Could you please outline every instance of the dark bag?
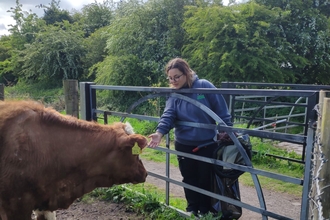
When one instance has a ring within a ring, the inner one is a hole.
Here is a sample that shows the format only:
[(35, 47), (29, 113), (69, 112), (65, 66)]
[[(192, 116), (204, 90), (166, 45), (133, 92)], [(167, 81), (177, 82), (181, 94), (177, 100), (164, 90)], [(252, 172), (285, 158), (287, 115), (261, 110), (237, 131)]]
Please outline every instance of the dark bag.
[[(212, 181), (212, 189), (214, 193), (221, 195), (240, 201), (240, 194), (238, 177), (245, 172), (217, 165), (214, 165), (214, 169)], [(214, 151), (213, 158), (224, 161), (229, 163), (233, 163), (242, 165), (246, 165), (240, 153), (235, 145), (228, 135), (224, 134), (220, 134), (218, 138), (220, 141), (218, 146), (216, 150)], [(242, 208), (226, 202), (212, 198), (212, 206), (215, 211), (222, 214), (221, 219), (226, 220), (239, 219), (242, 214)], [(236, 135), (238, 139), (247, 153), (248, 157), (251, 158), (252, 152), (252, 146), (248, 135)]]
[[(240, 195), (239, 184), (238, 179), (237, 179), (233, 181), (232, 179), (228, 178), (220, 178), (219, 176), (215, 175), (214, 174), (213, 183), (213, 192), (217, 194), (221, 195), (240, 201)], [(241, 217), (242, 213), (242, 209), (240, 206), (236, 206), (232, 204), (213, 198), (212, 201), (212, 207), (217, 213), (221, 213), (221, 220), (229, 220), (238, 219)]]

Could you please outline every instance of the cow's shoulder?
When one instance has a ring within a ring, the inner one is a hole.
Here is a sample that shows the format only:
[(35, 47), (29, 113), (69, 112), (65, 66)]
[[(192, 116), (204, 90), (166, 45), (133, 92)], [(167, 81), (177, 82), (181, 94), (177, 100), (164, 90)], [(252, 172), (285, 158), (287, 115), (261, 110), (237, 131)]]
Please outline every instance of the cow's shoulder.
[(19, 122), (24, 120), (32, 115), (35, 115), (43, 111), (44, 107), (42, 104), (36, 101), (28, 100), (30, 101), (4, 101), (0, 102), (0, 129), (3, 129), (4, 126), (8, 126), (11, 124), (15, 124), (15, 122)]

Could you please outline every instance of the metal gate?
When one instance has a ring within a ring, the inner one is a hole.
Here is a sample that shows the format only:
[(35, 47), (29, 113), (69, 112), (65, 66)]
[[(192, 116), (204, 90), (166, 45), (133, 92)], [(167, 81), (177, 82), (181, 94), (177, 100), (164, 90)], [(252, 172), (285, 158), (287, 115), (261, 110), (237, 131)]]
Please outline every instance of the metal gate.
[[(267, 210), (266, 204), (259, 181), (258, 176), (263, 176), (274, 179), (303, 186), (300, 219), (307, 220), (309, 212), (309, 199), (308, 195), (311, 185), (311, 166), (311, 162), (315, 129), (314, 125), (316, 118), (316, 114), (312, 111), (317, 104), (319, 92), (318, 90), (285, 90), (263, 89), (251, 89), (224, 88), (220, 89), (182, 89), (179, 93), (197, 93), (202, 94), (215, 93), (219, 93), (223, 95), (227, 98), (231, 112), (235, 112), (234, 105), (230, 102), (234, 97), (247, 96), (262, 96), (271, 97), (272, 104), (284, 105), (280, 102), (272, 102), (281, 97), (302, 97), (306, 99), (306, 103), (293, 103), (294, 106), (298, 106), (305, 109), (307, 120), (299, 125), (304, 127), (304, 134), (291, 134), (283, 132), (275, 132), (267, 130), (246, 128), (222, 127), (231, 137), (234, 141), (238, 141), (233, 133), (236, 132), (266, 139), (282, 141), (298, 144), (304, 149), (302, 159), (296, 162), (304, 164), (305, 169), (303, 178), (296, 178), (253, 168), (251, 162), (246, 166), (228, 163), (226, 162), (175, 151), (170, 149), (170, 142), (168, 134), (166, 137), (166, 148), (160, 146), (154, 149), (166, 152), (166, 175), (162, 176), (154, 173), (147, 172), (152, 176), (166, 181), (166, 203), (169, 204), (169, 183), (176, 184), (186, 188), (200, 192), (215, 198), (255, 212), (260, 214), (264, 220), (270, 217), (277, 219), (291, 219), (287, 217)], [(169, 177), (170, 168), (169, 163), (169, 154), (179, 155), (230, 168), (239, 170), (250, 173), (256, 190), (259, 202), (259, 207), (254, 206), (223, 196), (174, 180)], [(87, 120), (97, 120), (97, 117), (101, 115), (104, 119), (106, 124), (107, 117), (111, 115), (123, 117), (128, 117), (157, 122), (160, 118), (143, 114), (133, 114), (135, 108), (148, 100), (160, 97), (165, 97), (177, 92), (177, 90), (168, 88), (139, 87), (127, 86), (116, 86), (98, 85), (88, 82), (82, 82), (80, 85), (80, 94), (81, 118)], [(97, 92), (102, 90), (115, 91), (127, 91), (143, 93), (142, 97), (130, 105), (126, 112), (120, 112), (98, 109), (97, 102)], [(260, 102), (261, 106), (266, 106), (267, 102)], [(287, 105), (290, 103), (283, 103)], [(256, 110), (264, 108), (261, 107)]]

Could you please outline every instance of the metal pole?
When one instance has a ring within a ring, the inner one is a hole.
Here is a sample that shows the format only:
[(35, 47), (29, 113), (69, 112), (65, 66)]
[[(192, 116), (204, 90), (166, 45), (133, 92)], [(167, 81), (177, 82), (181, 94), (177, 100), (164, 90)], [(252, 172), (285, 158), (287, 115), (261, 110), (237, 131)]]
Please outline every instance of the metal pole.
[(92, 116), (91, 111), (92, 113), (91, 104), (90, 86), (96, 84), (92, 82), (81, 82), (80, 85), (80, 111), (81, 119), (89, 121), (92, 121)]

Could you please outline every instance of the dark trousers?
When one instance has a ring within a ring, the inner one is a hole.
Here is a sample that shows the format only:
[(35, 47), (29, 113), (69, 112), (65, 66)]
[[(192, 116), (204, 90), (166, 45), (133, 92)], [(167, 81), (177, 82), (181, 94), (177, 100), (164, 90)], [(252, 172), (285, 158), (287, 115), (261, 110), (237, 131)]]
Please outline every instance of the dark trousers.
[[(198, 187), (206, 190), (211, 191), (211, 180), (212, 164), (181, 156), (178, 156), (179, 167), (184, 183)], [(211, 197), (202, 194), (192, 190), (184, 188), (185, 195), (187, 202), (187, 207), (186, 211), (191, 211), (205, 213), (209, 212), (211, 209)], [(211, 158), (213, 157), (213, 151), (216, 149), (217, 145), (216, 143), (199, 149), (195, 154), (192, 150), (197, 146), (189, 146), (185, 145), (175, 142), (175, 149), (178, 151)]]

